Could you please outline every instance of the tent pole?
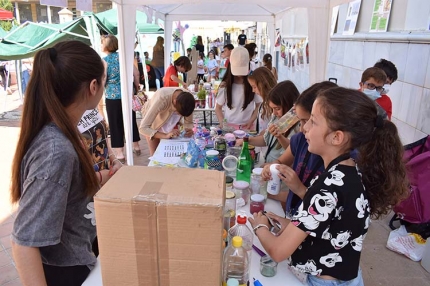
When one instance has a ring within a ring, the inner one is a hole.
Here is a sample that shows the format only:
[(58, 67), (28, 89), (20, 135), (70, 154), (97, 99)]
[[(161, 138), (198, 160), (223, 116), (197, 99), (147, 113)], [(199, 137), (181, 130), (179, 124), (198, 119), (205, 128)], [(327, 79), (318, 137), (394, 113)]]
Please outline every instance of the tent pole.
[(133, 73), (134, 55), (135, 33), (129, 32), (134, 30), (136, 26), (136, 5), (125, 5), (117, 3), (118, 13), (118, 23), (123, 23), (118, 25), (119, 54), (121, 87), (123, 119), (126, 143), (125, 142), (126, 151), (127, 165), (134, 165), (133, 159), (132, 112), (131, 106), (132, 106), (132, 96)]
[(325, 80), (326, 68), (327, 66), (330, 35), (330, 27), (331, 15), (329, 7), (308, 7), (308, 32), (309, 54), (309, 85)]
[(16, 19), (16, 21), (17, 21), (19, 25), (20, 23), (20, 16), (19, 11), (20, 13), (19, 9), (19, 5), (17, 1), (15, 3)]
[(170, 19), (168, 15), (166, 17), (165, 26), (164, 37), (165, 35), (164, 46), (164, 67), (166, 71), (169, 66), (170, 66), (170, 56), (172, 41), (172, 34), (173, 28), (172, 30), (173, 21), (171, 20)]

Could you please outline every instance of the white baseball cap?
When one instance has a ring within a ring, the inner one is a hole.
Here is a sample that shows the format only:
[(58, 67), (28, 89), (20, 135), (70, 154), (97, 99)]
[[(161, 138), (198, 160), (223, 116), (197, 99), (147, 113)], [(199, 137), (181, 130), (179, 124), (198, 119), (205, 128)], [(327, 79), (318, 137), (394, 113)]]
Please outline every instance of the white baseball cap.
[(230, 59), (230, 65), (231, 71), (234, 76), (244, 76), (248, 75), (249, 71), (249, 61), (250, 63), (249, 53), (247, 49), (241, 46), (239, 46), (234, 48), (231, 52)]

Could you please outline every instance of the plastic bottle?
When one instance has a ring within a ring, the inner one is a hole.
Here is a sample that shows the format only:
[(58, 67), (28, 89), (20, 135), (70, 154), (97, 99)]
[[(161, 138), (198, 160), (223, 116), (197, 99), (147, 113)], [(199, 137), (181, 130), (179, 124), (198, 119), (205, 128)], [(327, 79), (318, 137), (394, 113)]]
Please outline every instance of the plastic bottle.
[(293, 107), (278, 120), (274, 123), (279, 129), (281, 133), (284, 133), (285, 132), (295, 124), (299, 121), (295, 112), (294, 107)]
[[(229, 244), (224, 253), (223, 260), (223, 267), (222, 276), (223, 286), (228, 286), (227, 281), (232, 278), (239, 281), (239, 286), (246, 286), (249, 281), (249, 271), (250, 261), (247, 254), (245, 250), (242, 246), (242, 238), (239, 236), (235, 236), (232, 240), (232, 244)], [(232, 281), (228, 283), (233, 283)]]
[(281, 179), (278, 177), (279, 171), (275, 168), (280, 165), (278, 164), (272, 164), (271, 166), (270, 164), (271, 180), (268, 181), (267, 186), (267, 193), (274, 195), (275, 195), (279, 194), (281, 182)]
[(249, 183), (250, 183), (251, 179), (252, 161), (248, 147), (248, 137), (244, 137), (243, 140), (243, 144), (242, 149), (240, 155), (238, 159), (236, 174), (236, 180), (241, 181), (245, 181)]
[(233, 227), (229, 229), (228, 234), (228, 245), (230, 245), (234, 236), (240, 236), (243, 240), (242, 246), (247, 252), (249, 261), (251, 261), (252, 250), (253, 240), (253, 233), (250, 228), (246, 225), (247, 219), (246, 215), (244, 214), (238, 214), (237, 219), (237, 223)]

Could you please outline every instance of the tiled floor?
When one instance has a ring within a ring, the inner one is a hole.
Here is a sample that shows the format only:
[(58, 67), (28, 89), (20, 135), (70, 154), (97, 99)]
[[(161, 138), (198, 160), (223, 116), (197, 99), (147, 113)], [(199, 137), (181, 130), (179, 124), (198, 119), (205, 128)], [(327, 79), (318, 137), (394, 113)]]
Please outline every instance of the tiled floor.
[[(362, 255), (361, 264), (364, 280), (366, 286), (380, 285), (399, 286), (411, 285), (416, 286), (430, 286), (430, 273), (426, 272), (421, 266), (419, 262), (414, 262), (403, 256), (395, 253), (389, 250), (385, 247), (389, 232), (388, 224), (388, 217), (377, 221), (372, 221), (368, 234), (365, 240)], [(16, 97), (9, 97), (3, 105), (4, 99), (0, 93), (0, 132), (2, 156), (0, 167), (0, 286), (15, 286), (22, 285), (20, 281), (12, 258), (10, 238), (14, 217), (14, 206), (10, 205), (9, 196), (10, 168), (18, 136), (19, 128), (19, 122), (4, 120), (4, 114), (2, 115), (5, 106), (19, 111), (19, 102)], [(135, 165), (148, 165), (148, 151), (145, 140), (141, 140), (140, 143), (143, 154), (139, 157), (134, 156)]]

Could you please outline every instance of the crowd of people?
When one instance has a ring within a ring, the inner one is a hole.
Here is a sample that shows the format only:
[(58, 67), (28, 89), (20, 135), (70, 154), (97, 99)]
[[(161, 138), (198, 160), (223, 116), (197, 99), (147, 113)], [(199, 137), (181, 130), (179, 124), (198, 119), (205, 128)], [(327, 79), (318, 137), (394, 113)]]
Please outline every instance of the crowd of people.
[[(392, 110), (391, 102), (387, 94), (389, 85), (397, 79), (397, 70), (391, 62), (383, 59), (364, 71), (357, 90), (340, 87), (330, 81), (317, 83), (300, 93), (292, 81), (279, 79), (270, 54), (264, 55), (262, 67), (255, 64), (256, 48), (239, 35), (239, 46), (225, 45), (221, 54), (226, 71), (220, 79), (220, 64), (215, 51), (210, 50), (206, 64), (201, 36), (195, 47), (199, 52), (197, 74), (201, 80), (221, 79), (215, 109), (219, 125), (258, 131), (258, 135), (248, 140), (255, 146), (266, 146), (262, 177), (266, 180), (271, 178), (270, 166), (276, 163), (283, 186), (282, 193), (271, 198), (282, 202), (286, 212), (285, 218), (271, 214), (254, 213), (250, 221), (255, 233), (268, 254), (276, 261), (289, 259), (292, 271), (305, 276), (310, 285), (326, 285), (327, 279), (334, 285), (363, 285), (359, 264), (362, 244), (368, 230), (371, 217), (379, 218), (408, 193), (405, 167), (402, 158), (402, 146), (395, 125), (390, 121)], [(63, 42), (37, 53), (27, 87), (20, 135), (12, 168), (12, 201), (19, 204), (12, 236), (12, 250), (21, 281), (25, 285), (81, 285), (96, 262), (97, 246), (93, 196), (116, 172), (125, 163), (122, 100), (118, 53), (118, 42), (115, 36), (107, 35), (102, 38), (102, 49), (106, 55), (103, 59), (91, 48), (79, 41)], [(188, 56), (180, 56), (165, 71), (163, 37), (158, 37), (151, 59), (145, 54), (145, 62), (150, 62), (157, 76), (157, 91), (143, 107), (140, 127), (136, 122), (136, 114), (132, 110), (133, 152), (140, 156), (140, 135), (145, 136), (152, 156), (161, 139), (193, 135), (194, 96), (187, 90), (187, 83), (177, 75), (191, 70), (191, 62)], [(282, 133), (273, 123), (291, 109), (296, 113), (298, 123)], [(277, 235), (272, 234), (267, 216), (278, 221), (283, 226)], [(104, 93), (109, 126), (98, 109)], [(139, 70), (134, 66), (133, 86), (139, 90)]]

